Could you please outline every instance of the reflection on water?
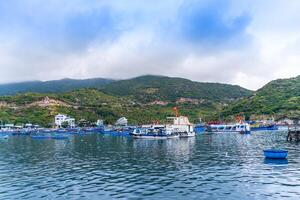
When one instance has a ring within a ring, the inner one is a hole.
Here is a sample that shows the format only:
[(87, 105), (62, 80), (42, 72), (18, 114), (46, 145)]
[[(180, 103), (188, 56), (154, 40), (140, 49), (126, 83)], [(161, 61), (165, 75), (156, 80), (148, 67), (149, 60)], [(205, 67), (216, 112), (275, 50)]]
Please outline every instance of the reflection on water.
[(264, 162), (265, 164), (276, 165), (287, 165), (288, 164), (288, 160), (286, 159), (273, 159), (265, 158)]
[[(285, 143), (286, 133), (273, 133), (261, 132), (250, 135), (230, 134), (209, 134), (199, 135), (195, 138), (159, 140), (135, 140), (129, 137), (115, 137), (93, 134), (72, 136), (70, 140), (33, 140), (28, 137), (12, 137), (7, 140), (0, 140), (0, 199), (37, 199), (41, 198), (52, 199), (112, 199), (119, 198), (128, 199), (157, 198), (168, 199), (270, 199), (300, 199), (300, 171), (299, 146), (294, 143)], [(275, 161), (264, 159), (262, 151), (273, 147), (290, 150), (288, 160)]]

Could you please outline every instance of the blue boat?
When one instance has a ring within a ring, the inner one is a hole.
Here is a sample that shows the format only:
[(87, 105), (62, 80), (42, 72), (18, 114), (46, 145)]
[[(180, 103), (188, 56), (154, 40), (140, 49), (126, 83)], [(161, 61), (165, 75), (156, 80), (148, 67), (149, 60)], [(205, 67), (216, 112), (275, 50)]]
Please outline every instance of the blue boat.
[(33, 138), (31, 139), (51, 139), (51, 136), (39, 135), (34, 135), (36, 136), (33, 135), (29, 137)]
[(205, 132), (206, 130), (206, 129), (205, 125), (201, 124), (197, 124), (194, 128), (195, 133), (200, 134)]
[(51, 136), (51, 139), (60, 140), (64, 140), (69, 139), (69, 137), (64, 135), (55, 135)]
[(102, 131), (104, 129), (101, 127), (91, 127), (87, 128), (82, 128), (83, 133), (84, 132), (97, 133), (98, 133)]
[(156, 128), (150, 127), (152, 128), (137, 128), (131, 133), (130, 134), (133, 138), (138, 139), (162, 139), (175, 138), (179, 138), (179, 134), (177, 133), (173, 133), (170, 131), (168, 131), (164, 128)]
[(113, 127), (111, 128), (106, 127), (99, 129), (98, 127), (99, 131), (98, 132), (105, 135), (118, 136), (130, 136), (130, 133), (132, 133), (134, 129), (131, 127)]
[(130, 132), (128, 131), (121, 130), (109, 129), (111, 130), (107, 129), (106, 130), (102, 130), (101, 133), (105, 135), (120, 136), (129, 136), (130, 134)]
[(58, 129), (54, 132), (61, 133), (67, 133), (68, 132), (67, 129)]
[(285, 159), (288, 155), (288, 151), (286, 150), (282, 150), (271, 149), (267, 150), (264, 150), (264, 155), (266, 158), (275, 159)]
[(251, 126), (251, 131), (273, 131), (278, 130), (278, 126), (274, 124), (275, 125), (265, 125), (255, 126)]

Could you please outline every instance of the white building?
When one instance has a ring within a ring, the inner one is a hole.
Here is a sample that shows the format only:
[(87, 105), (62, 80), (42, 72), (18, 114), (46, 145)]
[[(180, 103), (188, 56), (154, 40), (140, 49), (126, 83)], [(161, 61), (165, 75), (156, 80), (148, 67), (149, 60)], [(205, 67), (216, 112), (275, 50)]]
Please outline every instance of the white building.
[(98, 119), (96, 123), (97, 126), (103, 126), (104, 125), (104, 121), (100, 119)]
[(61, 128), (64, 123), (67, 123), (69, 127), (75, 127), (75, 119), (62, 114), (59, 114), (55, 116), (55, 125), (60, 128)]
[(121, 117), (123, 118), (118, 119), (115, 124), (115, 125), (120, 126), (127, 126), (128, 122), (128, 121), (125, 117)]

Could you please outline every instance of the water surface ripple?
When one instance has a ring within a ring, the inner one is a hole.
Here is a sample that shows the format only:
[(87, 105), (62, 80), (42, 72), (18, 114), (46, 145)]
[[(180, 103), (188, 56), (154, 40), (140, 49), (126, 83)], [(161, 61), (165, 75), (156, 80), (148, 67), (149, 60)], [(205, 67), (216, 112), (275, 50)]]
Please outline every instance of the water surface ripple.
[[(129, 137), (116, 137), (93, 134), (85, 135), (73, 135), (69, 141), (57, 140), (33, 140), (29, 137), (14, 136), (6, 140), (0, 140), (0, 199), (152, 199), (292, 199), (300, 199), (300, 170), (299, 145), (294, 143), (287, 143), (285, 140), (286, 132), (257, 132), (250, 135), (230, 134), (209, 134), (199, 135), (195, 138), (162, 140), (135, 140)], [(272, 147), (284, 148), (289, 150), (289, 156), (288, 160), (277, 162), (270, 160), (265, 160), (261, 150)]]

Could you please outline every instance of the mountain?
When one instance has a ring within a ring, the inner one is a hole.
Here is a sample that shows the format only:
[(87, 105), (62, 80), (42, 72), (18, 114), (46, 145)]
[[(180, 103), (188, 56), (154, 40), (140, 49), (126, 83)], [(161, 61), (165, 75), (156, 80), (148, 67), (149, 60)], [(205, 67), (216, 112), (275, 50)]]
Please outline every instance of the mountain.
[(104, 92), (111, 95), (122, 96), (130, 96), (134, 97), (137, 101), (142, 102), (149, 102), (157, 100), (162, 101), (169, 101), (173, 102), (181, 98), (186, 98), (202, 100), (207, 100), (217, 102), (226, 102), (238, 99), (252, 94), (252, 91), (243, 88), (239, 86), (226, 84), (214, 83), (207, 83), (195, 82), (187, 79), (179, 78), (174, 78), (162, 76), (156, 76), (148, 75), (146, 76), (142, 76), (135, 78), (126, 80), (116, 81), (106, 85), (102, 90)]
[(242, 113), (248, 116), (253, 115), (253, 116), (266, 115), (278, 117), (284, 116), (291, 117), (300, 117), (300, 76), (297, 77), (288, 79), (280, 79), (272, 81), (257, 91), (251, 96), (238, 101), (228, 107), (224, 110), (222, 115), (226, 116), (235, 115)]
[(84, 119), (93, 122), (100, 118), (105, 120), (105, 123), (112, 124), (120, 117), (125, 116), (129, 119), (129, 123), (134, 124), (138, 124), (151, 123), (155, 121), (165, 122), (168, 116), (174, 116), (173, 107), (178, 106), (182, 115), (188, 115), (192, 121), (197, 122), (200, 116), (206, 119), (211, 119), (218, 108), (218, 104), (212, 103), (199, 104), (189, 103), (180, 104), (172, 103), (166, 105), (146, 104), (136, 103), (129, 97), (119, 97), (108, 95), (96, 89), (80, 89), (75, 91), (60, 93), (51, 93), (47, 94), (33, 93), (20, 94), (13, 96), (4, 96), (0, 97), (0, 123), (6, 123), (23, 124), (28, 122), (47, 127), (54, 121), (54, 116), (60, 113), (66, 114), (73, 117), (78, 121)]
[(7, 123), (25, 123), (29, 122), (46, 126), (53, 122), (54, 116), (59, 113), (63, 113), (75, 117), (76, 120), (85, 119), (91, 121), (95, 121), (100, 118), (104, 119), (106, 123), (112, 123), (122, 116), (126, 116), (132, 124), (150, 123), (158, 120), (164, 122), (168, 116), (174, 115), (172, 109), (174, 106), (178, 107), (181, 115), (188, 115), (193, 122), (197, 122), (200, 117), (206, 120), (211, 120), (216, 118), (224, 105), (230, 103), (246, 96), (250, 96), (252, 92), (241, 87), (227, 84), (194, 82), (183, 78), (174, 78), (162, 76), (143, 76), (126, 80), (115, 81), (104, 79), (74, 80), (66, 79), (57, 81), (21, 83), (17, 84), (9, 84), (0, 86), (0, 91), (4, 94), (13, 94), (19, 92), (15, 95), (5, 96), (0, 96), (0, 121)]
[(65, 92), (77, 89), (84, 88), (100, 88), (105, 85), (114, 81), (111, 79), (97, 78), (93, 78), (95, 79), (87, 79), (81, 80), (71, 79), (67, 79), (48, 81), (34, 81), (26, 82), (14, 83), (4, 84), (0, 85), (0, 96), (7, 95), (14, 95), (18, 93), (34, 92), (41, 93), (50, 93)]

